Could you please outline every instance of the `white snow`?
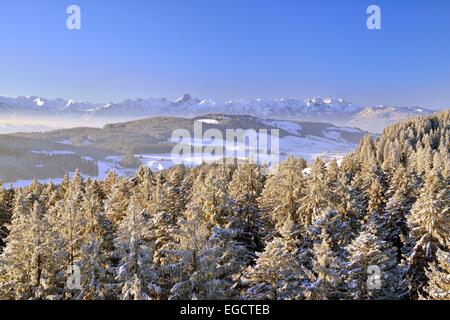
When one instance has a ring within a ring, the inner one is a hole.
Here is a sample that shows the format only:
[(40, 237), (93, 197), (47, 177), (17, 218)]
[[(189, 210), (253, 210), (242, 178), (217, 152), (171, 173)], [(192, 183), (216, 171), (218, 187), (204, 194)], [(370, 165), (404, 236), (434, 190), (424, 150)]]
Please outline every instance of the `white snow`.
[(42, 107), (45, 103), (42, 99), (38, 98), (33, 101), (35, 102), (37, 106)]
[(341, 141), (345, 141), (342, 137), (340, 133), (336, 131), (330, 131), (324, 130), (322, 133), (324, 136), (325, 137), (332, 140)]
[(126, 176), (128, 175), (128, 171), (115, 164), (103, 161), (98, 161), (98, 170), (99, 174), (97, 177), (93, 177), (96, 179), (103, 180), (106, 178), (108, 172), (112, 170), (114, 170), (118, 175), (122, 176)]
[(339, 159), (349, 152), (355, 149), (356, 145), (353, 144), (315, 137), (308, 136), (306, 137), (300, 137), (288, 136), (280, 139), (280, 148), (282, 153), (299, 157), (303, 157), (307, 161), (311, 161), (318, 157), (325, 158), (334, 158)]
[(160, 171), (160, 164), (165, 169), (169, 168), (175, 165), (177, 160), (181, 160), (182, 163), (186, 166), (192, 167), (197, 166), (203, 163), (203, 162), (208, 163), (214, 162), (223, 158), (221, 155), (213, 155), (209, 154), (193, 153), (194, 154), (183, 156), (177, 157), (176, 155), (168, 154), (154, 154), (134, 155), (140, 159), (142, 164), (147, 166), (153, 170)]
[(330, 127), (326, 129), (328, 130), (337, 131), (342, 131), (352, 133), (362, 133), (362, 130), (358, 129), (359, 128), (343, 127)]
[(273, 120), (266, 120), (262, 122), (264, 123), (263, 124), (281, 129), (287, 132), (295, 135), (299, 135), (302, 129), (302, 126), (298, 124), (291, 121)]
[[(13, 188), (17, 188), (26, 187), (32, 184), (33, 180), (19, 180), (15, 182), (10, 184), (9, 183), (5, 183), (4, 182), (3, 187), (8, 189), (11, 184)], [(51, 182), (54, 184), (58, 184), (62, 183), (63, 179), (61, 178), (57, 178), (53, 179), (42, 179), (38, 180), (38, 182), (43, 184), (47, 184)], [(73, 177), (74, 173), (75, 172), (70, 172), (68, 173), (69, 177)]]
[(85, 139), (81, 141), (81, 144), (84, 145), (91, 145), (92, 143), (89, 139)]
[[(324, 160), (342, 159), (347, 153), (352, 151), (356, 148), (356, 144), (346, 142), (337, 131), (327, 131), (325, 138), (313, 136), (300, 137), (298, 136), (287, 136), (279, 139), (280, 148), (278, 158), (280, 162), (284, 160), (290, 155), (298, 157), (302, 157), (309, 162), (320, 156)], [(171, 140), (171, 142), (184, 144), (190, 146), (192, 152), (194, 147), (226, 147), (224, 157), (227, 153), (233, 153), (235, 158), (243, 159), (257, 153), (259, 163), (268, 162), (273, 162), (274, 158), (269, 155), (258, 153), (257, 147), (248, 143), (232, 143), (219, 139), (214, 140), (190, 139), (184, 139), (182, 140)], [(171, 154), (152, 154), (148, 155), (135, 155), (145, 164), (152, 168), (157, 167), (160, 162), (165, 166), (170, 162), (174, 160)], [(196, 153), (182, 157), (184, 165), (197, 165), (203, 162), (211, 162), (223, 159), (222, 155), (216, 155)], [(259, 141), (267, 141), (269, 146), (269, 151), (271, 148), (271, 141), (272, 137), (269, 135), (258, 134)]]
[(68, 145), (71, 145), (72, 143), (70, 139), (65, 139), (67, 140), (57, 141), (56, 142), (56, 143)]
[(218, 124), (219, 122), (218, 120), (212, 119), (198, 119), (200, 120), (195, 120), (202, 123), (211, 124)]
[[(134, 172), (134, 170), (124, 169), (117, 165), (116, 164), (103, 161), (98, 161), (98, 166), (99, 176), (94, 177), (87, 175), (82, 174), (82, 178), (88, 178), (100, 180), (104, 180), (106, 177), (109, 170), (115, 170), (118, 175), (123, 176), (131, 176)], [(19, 180), (11, 184), (15, 188), (25, 187), (32, 184), (32, 180)], [(63, 179), (61, 178), (56, 178), (54, 179), (39, 179), (38, 182), (45, 184), (51, 182), (55, 184), (60, 184)], [(73, 177), (75, 174), (75, 172), (68, 172), (69, 177)], [(4, 188), (8, 188), (10, 184), (5, 182), (3, 185)]]
[(37, 154), (53, 155), (71, 155), (76, 153), (74, 151), (62, 150), (56, 150), (54, 151), (31, 151), (32, 153)]
[(104, 159), (108, 162), (119, 163), (121, 161), (122, 157), (122, 156), (115, 155), (111, 155), (105, 158), (107, 159)]
[[(221, 160), (228, 155), (240, 160), (248, 159), (251, 156), (256, 155), (258, 163), (265, 163), (274, 165), (285, 160), (290, 155), (298, 157), (303, 157), (306, 161), (310, 162), (319, 157), (326, 161), (337, 159), (339, 164), (342, 158), (349, 152), (355, 149), (356, 145), (342, 141), (336, 140), (338, 132), (334, 131), (327, 131), (327, 138), (321, 138), (314, 136), (298, 137), (300, 136), (287, 136), (279, 139), (279, 154), (274, 155), (258, 152), (258, 147), (247, 142), (233, 143), (218, 139), (214, 140), (190, 139), (185, 139), (180, 142), (191, 147), (192, 154), (185, 155), (165, 154), (140, 154), (134, 155), (140, 160), (142, 164), (148, 166), (151, 170), (156, 171), (169, 168), (180, 162), (187, 166), (198, 166), (204, 162), (209, 163)], [(112, 155), (107, 157), (104, 161), (98, 161), (98, 169), (99, 173), (97, 177), (89, 177), (93, 179), (104, 179), (110, 170), (115, 170), (119, 176), (130, 176), (134, 173), (134, 169), (124, 169), (119, 164), (122, 156), (118, 155)], [(54, 151), (32, 151), (32, 153), (53, 155), (74, 154), (74, 151), (62, 150), (56, 150)], [(224, 154), (214, 154), (206, 152), (205, 147), (224, 147), (225, 145), (228, 149), (222, 150)], [(272, 148), (272, 136), (264, 134), (258, 134), (258, 140), (267, 142), (269, 150)], [(22, 187), (31, 184), (32, 180), (22, 180), (14, 183), (13, 187)], [(60, 183), (62, 179), (51, 179), (55, 183)], [(94, 161), (91, 157), (82, 157), (83, 159)], [(45, 179), (40, 182), (47, 183), (50, 179)], [(193, 147), (202, 147), (200, 150)], [(177, 143), (181, 141), (171, 141)], [(7, 187), (8, 183), (3, 185)], [(307, 169), (304, 173), (308, 173)]]

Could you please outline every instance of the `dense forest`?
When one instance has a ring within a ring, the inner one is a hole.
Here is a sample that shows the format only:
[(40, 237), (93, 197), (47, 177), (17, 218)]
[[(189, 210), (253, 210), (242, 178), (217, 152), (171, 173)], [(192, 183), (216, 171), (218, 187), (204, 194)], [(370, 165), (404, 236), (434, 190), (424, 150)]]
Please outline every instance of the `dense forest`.
[(368, 136), (362, 140), (357, 150), (340, 161), (325, 163), (319, 159), (309, 165), (303, 159), (291, 158), (280, 164), (278, 169), (267, 176), (261, 166), (249, 163), (231, 164), (205, 164), (195, 168), (179, 166), (158, 173), (142, 166), (131, 179), (120, 177), (111, 171), (104, 181), (84, 179), (78, 174), (58, 185), (34, 183), (26, 188), (0, 190), (0, 299), (250, 299), (293, 299), (297, 300), (346, 299), (450, 299), (450, 110), (425, 117), (419, 117), (388, 127), (378, 139)]

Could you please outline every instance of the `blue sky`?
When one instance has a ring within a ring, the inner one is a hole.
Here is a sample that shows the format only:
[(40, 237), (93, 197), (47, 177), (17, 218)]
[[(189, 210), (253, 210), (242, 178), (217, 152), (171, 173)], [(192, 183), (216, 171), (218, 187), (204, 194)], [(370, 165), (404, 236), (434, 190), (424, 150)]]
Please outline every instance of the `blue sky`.
[[(38, 95), (51, 98), (60, 97), (102, 102), (122, 100), (129, 97), (165, 97), (173, 99), (187, 92), (201, 98), (221, 99), (328, 96), (341, 97), (365, 105), (389, 104), (402, 106), (417, 105), (436, 107), (450, 107), (450, 1), (442, 0), (152, 0), (2, 0), (0, 6), (0, 95)], [(378, 4), (382, 10), (382, 31), (369, 31), (366, 27), (366, 9), (371, 4)], [(66, 8), (73, 3), (79, 5), (82, 12), (82, 31), (71, 31), (66, 28)]]

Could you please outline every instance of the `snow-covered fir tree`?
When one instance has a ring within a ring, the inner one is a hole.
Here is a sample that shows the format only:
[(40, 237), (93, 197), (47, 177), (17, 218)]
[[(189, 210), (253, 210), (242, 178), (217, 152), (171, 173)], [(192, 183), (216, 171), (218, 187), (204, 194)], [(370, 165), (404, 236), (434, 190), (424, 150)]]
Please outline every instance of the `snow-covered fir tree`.
[(404, 281), (402, 281), (403, 272), (402, 268), (397, 265), (396, 251), (388, 247), (385, 242), (378, 239), (378, 237), (369, 231), (363, 231), (348, 247), (349, 256), (346, 268), (346, 272), (347, 276), (346, 280), (348, 291), (348, 298), (353, 299), (399, 299), (404, 295), (406, 290)]
[(337, 259), (332, 249), (331, 240), (326, 229), (322, 227), (321, 238), (321, 242), (313, 245), (313, 255), (312, 270), (306, 270), (309, 282), (305, 287), (305, 297), (311, 300), (315, 300), (338, 299), (343, 297), (343, 295), (339, 288), (342, 281), (342, 276), (341, 272), (342, 268), (339, 264)]
[(428, 278), (428, 283), (425, 289), (428, 298), (435, 300), (450, 300), (450, 253), (439, 249), (437, 252), (437, 262), (431, 263), (429, 270), (425, 271)]
[(177, 259), (175, 263), (164, 266), (162, 271), (176, 279), (170, 291), (169, 299), (216, 300), (237, 298), (237, 293), (233, 286), (233, 279), (239, 276), (241, 269), (248, 264), (249, 258), (246, 254), (246, 248), (238, 241), (236, 232), (232, 229), (216, 226), (210, 229), (201, 211), (197, 209), (191, 209), (186, 218), (179, 221), (180, 227), (178, 234), (179, 246), (174, 250), (165, 250), (165, 254)]
[(378, 234), (382, 240), (384, 240), (391, 244), (396, 248), (398, 256), (398, 262), (400, 263), (404, 255), (407, 254), (405, 248), (408, 235), (407, 218), (416, 199), (416, 193), (415, 189), (416, 185), (416, 180), (413, 175), (407, 172), (406, 168), (399, 166), (393, 175), (387, 195), (389, 198), (386, 205), (384, 214), (380, 216), (378, 223)]
[(243, 285), (247, 288), (243, 295), (245, 299), (256, 300), (285, 300), (304, 299), (302, 283), (306, 278), (302, 269), (302, 260), (299, 251), (298, 236), (299, 230), (298, 226), (289, 218), (281, 229), (281, 235), (268, 243), (265, 249), (262, 253), (257, 253), (258, 257), (254, 266), (248, 267), (242, 279)]
[(408, 258), (409, 264), (409, 274), (413, 287), (413, 291), (420, 293), (426, 282), (425, 270), (429, 262), (435, 261), (437, 248), (446, 248), (450, 243), (450, 193), (449, 182), (444, 180), (441, 174), (433, 170), (429, 170), (425, 177), (425, 182), (423, 187), (417, 200), (412, 207), (411, 213), (408, 217), (408, 224), (410, 228), (410, 240), (412, 244), (411, 254)]
[(234, 229), (238, 234), (242, 242), (245, 243), (248, 249), (253, 252), (263, 248), (262, 238), (265, 231), (265, 224), (262, 218), (262, 214), (257, 201), (261, 194), (264, 184), (264, 178), (262, 175), (260, 166), (249, 163), (244, 163), (238, 165), (233, 177), (228, 186), (228, 188), (232, 203), (232, 210), (227, 220), (228, 223), (227, 227)]
[(126, 179), (120, 178), (115, 184), (111, 186), (112, 189), (107, 198), (105, 206), (105, 211), (106, 215), (111, 222), (116, 226), (121, 222), (129, 205), (129, 195), (131, 187)]
[(310, 176), (309, 176), (305, 195), (301, 199), (301, 204), (298, 210), (298, 213), (300, 225), (306, 228), (312, 224), (315, 219), (321, 215), (328, 209), (329, 209), (332, 201), (331, 191), (330, 191), (326, 176), (326, 168), (324, 162), (319, 158), (317, 158), (312, 166)]
[(81, 290), (76, 299), (95, 300), (113, 298), (109, 292), (112, 284), (110, 254), (113, 248), (112, 229), (112, 225), (106, 218), (104, 214), (101, 200), (98, 194), (98, 186), (94, 181), (87, 186), (86, 191), (81, 207), (85, 228), (80, 232), (83, 234), (84, 240), (82, 247), (82, 257), (79, 263), (80, 271), (82, 275), (80, 284)]
[(0, 298), (5, 299), (45, 299), (52, 295), (55, 288), (51, 280), (54, 270), (52, 267), (52, 252), (48, 242), (52, 239), (45, 235), (49, 228), (49, 224), (43, 213), (41, 204), (36, 200), (32, 200), (32, 196), (25, 194), (23, 190), (17, 194), (16, 201), (16, 205), (9, 230), (9, 234), (6, 240), (7, 245), (0, 259)]
[(4, 189), (0, 182), (0, 255), (5, 245), (5, 241), (4, 241), (8, 234), (8, 230), (7, 225), (10, 224), (12, 215), (14, 195), (15, 193), (14, 188)]
[[(285, 162), (281, 163), (275, 173), (271, 174), (267, 179), (261, 196), (259, 202), (262, 209), (267, 220), (273, 223), (277, 232), (283, 228), (287, 220), (293, 221), (298, 225), (300, 221), (298, 214), (298, 210), (301, 204), (301, 198), (305, 190), (305, 180), (302, 173), (306, 166), (306, 162), (302, 159), (297, 159), (290, 156)], [(270, 238), (274, 235), (268, 234), (265, 238)]]
[(153, 259), (154, 243), (149, 240), (149, 235), (150, 223), (146, 213), (139, 204), (135, 195), (132, 195), (129, 205), (122, 220), (119, 224), (116, 237), (114, 241), (115, 247), (114, 255), (118, 261), (116, 268), (117, 294), (121, 300), (146, 300), (151, 298), (152, 294), (158, 295), (160, 289), (154, 282), (156, 278), (156, 271), (153, 264)]

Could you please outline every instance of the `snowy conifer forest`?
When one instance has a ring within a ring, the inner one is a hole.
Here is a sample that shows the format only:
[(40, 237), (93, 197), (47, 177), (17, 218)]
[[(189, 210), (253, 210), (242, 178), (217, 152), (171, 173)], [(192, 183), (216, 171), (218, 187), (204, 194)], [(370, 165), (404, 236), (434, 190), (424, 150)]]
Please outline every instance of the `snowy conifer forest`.
[(415, 118), (386, 128), (380, 138), (366, 136), (355, 151), (339, 162), (326, 163), (319, 159), (308, 165), (304, 159), (289, 158), (268, 176), (258, 164), (245, 163), (236, 165), (212, 164), (191, 168), (180, 166), (156, 173), (142, 166), (131, 179), (120, 177), (111, 171), (104, 181), (84, 179), (78, 173), (72, 180), (66, 177), (60, 185), (34, 183), (26, 188), (0, 189), (0, 299), (163, 300), (262, 300), (283, 300), (450, 299), (450, 110), (428, 116)]

